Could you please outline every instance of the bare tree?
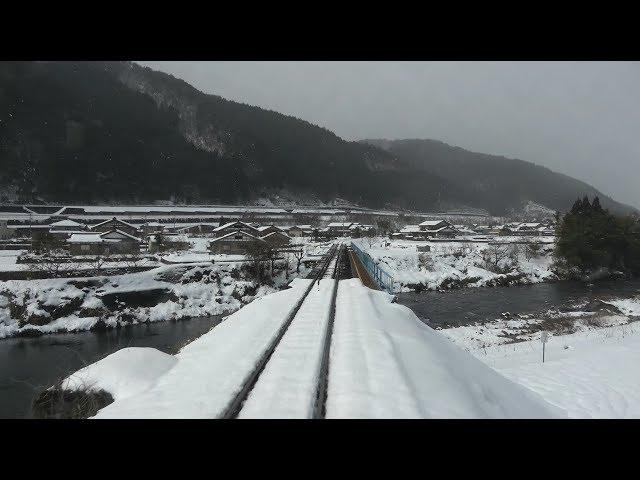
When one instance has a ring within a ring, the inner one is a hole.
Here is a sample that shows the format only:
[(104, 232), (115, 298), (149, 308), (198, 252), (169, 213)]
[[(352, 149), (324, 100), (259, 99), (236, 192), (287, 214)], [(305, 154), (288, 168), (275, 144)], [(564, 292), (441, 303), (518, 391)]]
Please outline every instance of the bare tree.
[(245, 249), (251, 268), (256, 279), (259, 281), (263, 280), (264, 276), (263, 265), (265, 261), (269, 260), (270, 249), (272, 250), (271, 246), (262, 242), (254, 241), (256, 242), (250, 242), (246, 245)]
[(526, 246), (525, 251), (525, 255), (527, 259), (527, 260), (531, 260), (533, 258), (540, 256), (540, 255), (542, 251), (542, 245), (539, 243), (528, 243)]
[(284, 258), (283, 264), (284, 264), (285, 273), (285, 277), (288, 281), (289, 277), (289, 271), (291, 259), (291, 257), (289, 253), (285, 253), (283, 258)]
[(96, 255), (92, 263), (93, 263), (94, 271), (96, 275), (99, 275), (101, 272), (105, 263), (109, 261), (111, 256), (108, 249), (101, 254)]
[(301, 247), (300, 250), (297, 250), (293, 251), (293, 255), (296, 260), (297, 264), (296, 265), (296, 273), (300, 274), (300, 267), (303, 256), (304, 258), (305, 251), (304, 253), (304, 248)]
[(276, 248), (273, 248), (269, 246), (269, 247), (265, 249), (265, 256), (268, 261), (269, 261), (270, 265), (270, 274), (273, 278), (274, 273), (274, 269), (276, 260), (277, 260), (279, 252)]
[(426, 253), (419, 253), (418, 258), (419, 266), (423, 268), (428, 271), (433, 271), (434, 265), (434, 264), (433, 260), (430, 254)]
[(500, 272), (501, 268), (500, 263), (504, 260), (510, 257), (511, 252), (507, 245), (496, 244), (492, 244), (482, 252), (485, 267), (489, 270), (493, 272)]
[(32, 269), (41, 272), (45, 272), (49, 278), (53, 278), (60, 277), (64, 271), (69, 269), (71, 266), (68, 261), (68, 257), (65, 250), (61, 249), (54, 249), (48, 251), (32, 264)]

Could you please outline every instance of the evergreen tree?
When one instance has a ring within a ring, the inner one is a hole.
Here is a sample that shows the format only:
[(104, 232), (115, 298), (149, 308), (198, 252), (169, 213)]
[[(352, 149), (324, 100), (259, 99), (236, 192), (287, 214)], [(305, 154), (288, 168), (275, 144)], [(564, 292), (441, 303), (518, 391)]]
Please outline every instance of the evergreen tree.
[(570, 212), (564, 216), (557, 226), (556, 256), (564, 262), (569, 269), (578, 269), (583, 275), (602, 267), (636, 274), (640, 273), (640, 225), (630, 217), (617, 217), (601, 207), (599, 199), (595, 198), (592, 205), (585, 196), (582, 201), (578, 200)]
[(599, 212), (603, 210), (601, 206), (600, 201), (598, 196), (595, 196), (595, 197), (592, 204), (592, 209), (597, 212)]

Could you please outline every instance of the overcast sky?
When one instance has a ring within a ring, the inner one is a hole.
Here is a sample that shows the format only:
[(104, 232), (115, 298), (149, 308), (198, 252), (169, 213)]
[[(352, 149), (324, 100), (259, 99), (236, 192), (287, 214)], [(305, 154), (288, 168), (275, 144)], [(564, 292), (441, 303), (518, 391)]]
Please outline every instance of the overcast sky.
[(382, 138), (394, 139), (411, 138), (435, 139), (471, 150), (527, 160), (586, 181), (618, 200), (640, 208), (640, 62), (344, 62), (137, 62), (181, 78), (204, 92), (296, 116), (329, 129), (345, 139)]

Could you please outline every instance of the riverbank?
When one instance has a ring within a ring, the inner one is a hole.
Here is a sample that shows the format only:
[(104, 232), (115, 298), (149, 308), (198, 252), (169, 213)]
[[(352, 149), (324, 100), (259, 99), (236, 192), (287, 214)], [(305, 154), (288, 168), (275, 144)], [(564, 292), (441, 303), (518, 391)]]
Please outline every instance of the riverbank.
[(402, 240), (386, 241), (377, 239), (376, 241), (358, 240), (358, 244), (377, 262), (380, 267), (393, 277), (396, 291), (401, 292), (432, 290), (446, 290), (467, 287), (488, 287), (522, 285), (558, 281), (559, 277), (553, 270), (553, 242), (544, 237), (538, 243), (522, 244), (522, 238), (510, 237), (501, 240), (502, 244), (468, 241), (412, 241)]
[(509, 379), (538, 394), (549, 403), (566, 411), (569, 418), (594, 419), (615, 419), (640, 418), (640, 321), (629, 324), (585, 330), (570, 334), (550, 337), (545, 347), (545, 361), (542, 363), (542, 344), (538, 338), (517, 343), (495, 345), (480, 349), (469, 349), (471, 354)]
[[(572, 281), (549, 284), (541, 284), (489, 290), (465, 289), (451, 291), (398, 294), (397, 301), (410, 307), (424, 321), (453, 343), (515, 382), (537, 393), (548, 402), (567, 411), (570, 418), (640, 418), (640, 391), (637, 380), (640, 376), (640, 280), (630, 281), (611, 281), (590, 285)], [(547, 332), (548, 340), (545, 346), (545, 362), (542, 363), (541, 333)]]
[(121, 275), (66, 279), (18, 280), (0, 282), (0, 339), (13, 336), (36, 336), (49, 333), (110, 329), (132, 324), (212, 316), (232, 313), (257, 298), (279, 290), (297, 275), (306, 275), (307, 269), (302, 267), (298, 274), (291, 265), (277, 265), (273, 275), (267, 281), (259, 282), (251, 273), (247, 264), (230, 262), (213, 264), (209, 263), (164, 266), (143, 272)]

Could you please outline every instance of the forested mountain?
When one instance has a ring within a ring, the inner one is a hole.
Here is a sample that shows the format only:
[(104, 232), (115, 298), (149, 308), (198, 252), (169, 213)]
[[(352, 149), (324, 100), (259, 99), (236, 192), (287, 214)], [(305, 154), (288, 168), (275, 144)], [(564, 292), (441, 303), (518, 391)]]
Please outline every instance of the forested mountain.
[(172, 199), (185, 202), (238, 202), (247, 200), (265, 189), (283, 189), (315, 194), (321, 201), (339, 197), (370, 206), (395, 205), (410, 208), (428, 208), (447, 192), (448, 184), (425, 172), (417, 175), (384, 151), (361, 143), (344, 141), (329, 131), (292, 117), (204, 94), (172, 76), (127, 62), (0, 63), (0, 165), (0, 186), (6, 195), (21, 200), (43, 199), (68, 202), (147, 201)]
[(362, 142), (381, 148), (400, 158), (418, 171), (430, 173), (445, 179), (464, 192), (459, 200), (483, 208), (495, 213), (503, 213), (531, 201), (556, 210), (567, 211), (575, 200), (584, 196), (599, 196), (604, 207), (620, 213), (631, 213), (633, 208), (615, 201), (586, 183), (529, 162), (504, 157), (472, 152), (434, 140), (409, 139), (403, 140), (369, 139)]
[[(0, 67), (0, 191), (3, 201), (101, 202), (149, 202), (162, 199), (189, 203), (244, 202), (278, 189), (328, 202), (337, 197), (367, 206), (428, 210), (465, 206), (482, 207), (498, 213), (516, 206), (521, 199), (530, 199), (553, 208), (569, 208), (576, 197), (596, 191), (581, 182), (547, 171), (548, 182), (532, 189), (528, 170), (518, 167), (518, 162), (504, 159), (504, 170), (496, 163), (495, 178), (471, 167), (456, 177), (454, 162), (464, 164), (470, 152), (450, 155), (451, 146), (433, 150), (437, 160), (421, 161), (422, 151), (392, 143), (379, 148), (368, 143), (344, 141), (330, 131), (296, 118), (202, 93), (180, 79), (128, 62), (1, 62)], [(605, 206), (611, 201), (598, 192)], [(474, 178), (478, 171), (485, 176)]]

